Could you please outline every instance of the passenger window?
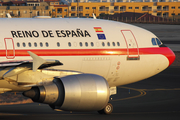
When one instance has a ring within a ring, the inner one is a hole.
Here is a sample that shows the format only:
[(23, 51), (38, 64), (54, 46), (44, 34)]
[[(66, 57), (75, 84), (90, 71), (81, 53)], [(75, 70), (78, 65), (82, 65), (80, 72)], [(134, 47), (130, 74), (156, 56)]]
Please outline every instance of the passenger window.
[(92, 48), (94, 45), (94, 43), (92, 41), (91, 44)]
[(81, 41), (79, 44), (82, 48), (83, 45)]
[(111, 43), (107, 42), (107, 45), (110, 46), (110, 44)]
[(40, 46), (43, 47), (43, 43), (41, 42), (40, 41)]
[(47, 48), (49, 45), (46, 41), (46, 44), (45, 42)]
[(115, 42), (112, 42), (113, 46), (115, 46)]
[(26, 47), (26, 45), (23, 41), (23, 47)]
[(157, 45), (155, 38), (152, 38), (152, 45)]
[(29, 41), (28, 46), (31, 47), (31, 43)]
[(57, 41), (57, 46), (60, 47), (60, 43), (58, 42)]
[(20, 47), (20, 43), (18, 41), (17, 46), (18, 47)]
[(156, 37), (157, 44), (160, 45), (162, 44), (161, 41), (157, 38)]
[(102, 46), (105, 46), (105, 44), (106, 43), (102, 42)]
[(69, 42), (68, 41), (68, 46), (71, 47), (71, 43)]
[(120, 44), (121, 43), (117, 42), (117, 46), (120, 46)]
[(37, 47), (37, 43), (35, 42), (34, 41), (34, 46)]
[(88, 45), (88, 43), (86, 41), (85, 44), (86, 48)]

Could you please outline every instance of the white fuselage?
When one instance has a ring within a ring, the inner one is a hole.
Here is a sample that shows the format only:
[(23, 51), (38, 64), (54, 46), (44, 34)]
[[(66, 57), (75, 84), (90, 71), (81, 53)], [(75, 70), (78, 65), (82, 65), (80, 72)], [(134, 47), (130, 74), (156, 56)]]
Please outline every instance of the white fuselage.
[(0, 34), (1, 39), (0, 44), (0, 62), (10, 62), (15, 61), (30, 60), (32, 59), (26, 51), (30, 51), (43, 58), (44, 59), (55, 59), (60, 61), (64, 65), (56, 66), (52, 67), (52, 69), (67, 70), (72, 71), (80, 71), (78, 72), (97, 74), (104, 77), (108, 82), (110, 87), (122, 85), (132, 83), (147, 78), (156, 74), (160, 72), (169, 66), (173, 62), (175, 57), (173, 53), (169, 48), (165, 47), (161, 47), (157, 44), (152, 45), (152, 38), (157, 38), (155, 35), (148, 31), (141, 28), (130, 25), (123, 23), (103, 20), (87, 19), (73, 19), (69, 18), (65, 19), (37, 19), (0, 19), (0, 27), (1, 25)]

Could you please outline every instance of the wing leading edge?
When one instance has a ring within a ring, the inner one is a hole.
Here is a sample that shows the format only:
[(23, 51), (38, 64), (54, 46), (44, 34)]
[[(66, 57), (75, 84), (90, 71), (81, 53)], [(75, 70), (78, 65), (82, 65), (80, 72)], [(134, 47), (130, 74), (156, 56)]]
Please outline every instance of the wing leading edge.
[(46, 60), (33, 53), (29, 51), (28, 50), (29, 55), (33, 58), (33, 62), (32, 60), (26, 61), (13, 61), (0, 63), (1, 64), (0, 69), (0, 78), (10, 77), (21, 73), (27, 70), (33, 70), (33, 72), (37, 71), (37, 69), (42, 69), (53, 66), (62, 65), (64, 64), (62, 63), (58, 60), (50, 60), (48, 59)]

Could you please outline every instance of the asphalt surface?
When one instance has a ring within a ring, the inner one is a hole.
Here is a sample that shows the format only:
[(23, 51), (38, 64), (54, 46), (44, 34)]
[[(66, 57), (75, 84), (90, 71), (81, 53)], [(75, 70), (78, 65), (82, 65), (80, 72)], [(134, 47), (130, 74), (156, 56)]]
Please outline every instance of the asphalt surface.
[(180, 51), (180, 25), (175, 25), (159, 24), (145, 24), (133, 23), (133, 25), (140, 27), (141, 27), (150, 31), (156, 35), (163, 43), (174, 51)]
[(171, 42), (176, 43), (180, 43), (180, 25), (175, 25), (159, 24), (142, 24), (134, 23), (133, 25), (141, 27), (146, 29), (152, 32), (166, 44), (170, 44)]
[(118, 87), (118, 94), (111, 96), (112, 100), (110, 101), (114, 107), (114, 112), (110, 115), (99, 115), (96, 111), (88, 112), (71, 112), (53, 111), (48, 105), (35, 103), (16, 105), (0, 105), (0, 120), (57, 120), (55, 119), (63, 120), (68, 119), (72, 120), (76, 119), (81, 120), (81, 119), (96, 120), (101, 119), (108, 120), (106, 119), (131, 120), (179, 120), (180, 118), (180, 67), (174, 67), (172, 66), (167, 69), (159, 74), (150, 78), (139, 82), (127, 85)]

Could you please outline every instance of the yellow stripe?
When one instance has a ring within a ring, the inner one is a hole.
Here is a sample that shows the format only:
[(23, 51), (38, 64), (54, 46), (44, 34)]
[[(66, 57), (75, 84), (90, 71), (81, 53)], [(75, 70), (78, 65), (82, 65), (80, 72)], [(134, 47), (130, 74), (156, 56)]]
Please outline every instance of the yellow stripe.
[(98, 31), (104, 31), (101, 29), (95, 29), (96, 33)]

